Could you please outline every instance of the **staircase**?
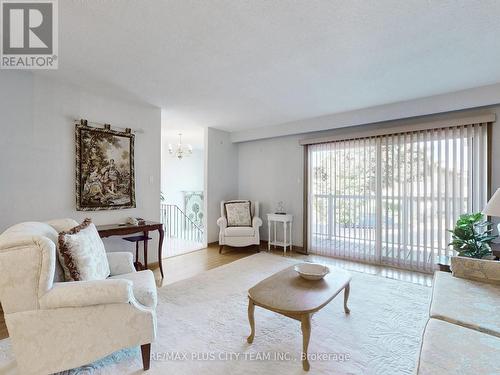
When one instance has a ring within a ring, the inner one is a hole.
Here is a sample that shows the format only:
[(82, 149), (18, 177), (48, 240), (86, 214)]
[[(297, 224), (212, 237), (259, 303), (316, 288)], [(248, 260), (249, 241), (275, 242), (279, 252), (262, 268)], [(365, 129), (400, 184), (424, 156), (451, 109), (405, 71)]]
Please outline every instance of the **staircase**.
[(166, 204), (161, 204), (161, 221), (164, 225), (165, 231), (165, 245), (163, 253), (164, 253), (166, 257), (170, 257), (203, 248), (204, 246), (204, 232), (203, 228), (188, 217), (183, 210), (176, 205)]

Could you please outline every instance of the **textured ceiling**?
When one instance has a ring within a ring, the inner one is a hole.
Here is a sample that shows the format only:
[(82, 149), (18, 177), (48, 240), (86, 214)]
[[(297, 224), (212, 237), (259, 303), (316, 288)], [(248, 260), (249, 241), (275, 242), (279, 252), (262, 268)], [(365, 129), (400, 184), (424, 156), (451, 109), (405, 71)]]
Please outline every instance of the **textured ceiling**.
[(42, 73), (98, 90), (108, 91), (162, 107), (170, 124), (208, 126), (232, 131), (275, 124), (448, 92), (500, 82), (500, 50), (498, 40), (500, 33), (500, 1), (393, 0), (365, 1), (270, 0), (150, 1), (59, 0), (60, 48), (59, 71)]

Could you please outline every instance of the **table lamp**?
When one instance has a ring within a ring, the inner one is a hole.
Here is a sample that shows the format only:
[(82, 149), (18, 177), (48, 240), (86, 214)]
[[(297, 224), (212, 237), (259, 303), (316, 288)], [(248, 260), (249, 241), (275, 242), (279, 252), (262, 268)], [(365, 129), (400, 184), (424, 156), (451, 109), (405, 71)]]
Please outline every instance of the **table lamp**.
[[(483, 214), (487, 216), (493, 216), (500, 217), (500, 188), (498, 188), (488, 202), (486, 206), (483, 211)], [(500, 234), (500, 222), (497, 226), (497, 228)]]

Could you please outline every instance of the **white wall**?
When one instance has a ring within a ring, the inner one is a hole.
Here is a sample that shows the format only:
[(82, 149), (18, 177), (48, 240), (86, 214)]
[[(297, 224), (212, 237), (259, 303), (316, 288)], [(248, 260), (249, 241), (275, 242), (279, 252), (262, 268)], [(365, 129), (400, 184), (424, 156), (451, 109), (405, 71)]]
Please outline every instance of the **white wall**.
[[(260, 230), (261, 240), (268, 240), (268, 231), (266, 214), (276, 212), (278, 201), (283, 201), (286, 212), (294, 214), (293, 231), (293, 244), (302, 245), (303, 165), (303, 149), (298, 142), (300, 138), (296, 136), (289, 136), (250, 142), (240, 143), (238, 149), (238, 158), (239, 162), (238, 171), (238, 198), (260, 202), (260, 216), (264, 222)], [(281, 227), (277, 234), (283, 233)]]
[[(0, 232), (15, 223), (30, 220), (40, 221), (60, 217), (72, 217), (79, 221), (90, 216), (96, 224), (122, 222), (127, 216), (137, 216), (152, 220), (159, 220), (160, 185), (160, 109), (154, 107), (88, 92), (76, 86), (68, 85), (28, 72), (1, 71), (0, 79)], [(76, 212), (75, 207), (75, 148), (74, 121), (77, 117), (90, 120), (146, 130), (143, 134), (135, 134), (136, 209), (89, 212)], [(106, 248), (111, 251), (128, 248), (132, 245), (116, 238), (106, 240)], [(150, 251), (150, 258), (153, 262), (157, 258), (155, 251)]]
[(206, 201), (206, 206), (205, 210), (207, 219), (207, 240), (209, 243), (218, 241), (218, 235), (219, 231), (216, 222), (220, 215), (220, 201), (225, 200), (234, 199), (238, 198), (238, 146), (232, 143), (230, 137), (230, 133), (212, 128), (207, 128), (205, 135), (206, 165), (206, 178), (205, 183)]
[(166, 198), (165, 203), (177, 205), (179, 208), (184, 209), (184, 196), (183, 191), (204, 191), (204, 150), (193, 150), (191, 155), (180, 160), (168, 153), (168, 142), (163, 144), (161, 175), (161, 190)]
[[(303, 246), (302, 232), (303, 204), (303, 147), (298, 145), (300, 139), (322, 136), (330, 134), (341, 134), (358, 132), (362, 133), (367, 127), (358, 126), (333, 130), (265, 139), (238, 143), (238, 153), (239, 157), (238, 170), (238, 177), (239, 197), (261, 201), (262, 212), (261, 216), (264, 222), (266, 213), (274, 211), (279, 200), (284, 201), (286, 211), (294, 215), (294, 231), (293, 235), (294, 245)], [(500, 105), (490, 107), (482, 107), (480, 111), (495, 112), (497, 116), (497, 123), (493, 125), (492, 138), (492, 193), (500, 186)], [(415, 121), (421, 121), (422, 119), (395, 121), (370, 125), (369, 128), (388, 128)], [(266, 222), (261, 229), (261, 239), (267, 240), (268, 236)], [(472, 112), (467, 110), (443, 116), (460, 115), (465, 115)], [(500, 218), (493, 218), (493, 221), (498, 222)], [(405, 117), (402, 111), (400, 117)], [(303, 122), (307, 128), (307, 121)]]

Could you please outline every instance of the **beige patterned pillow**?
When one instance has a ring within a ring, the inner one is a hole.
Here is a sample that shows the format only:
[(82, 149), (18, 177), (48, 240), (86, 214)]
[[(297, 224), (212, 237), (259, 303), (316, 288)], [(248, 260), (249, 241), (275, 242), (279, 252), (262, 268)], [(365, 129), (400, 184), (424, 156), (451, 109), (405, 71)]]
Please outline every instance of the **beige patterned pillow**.
[(251, 207), (250, 201), (234, 201), (230, 202), (226, 202), (224, 206), (226, 211), (227, 225), (229, 227), (245, 227), (252, 226)]
[(101, 280), (106, 279), (110, 274), (110, 270), (104, 246), (95, 226), (90, 219), (85, 219), (83, 223), (67, 231), (59, 233), (58, 244), (58, 252), (60, 263), (64, 271), (66, 281), (78, 281)]

